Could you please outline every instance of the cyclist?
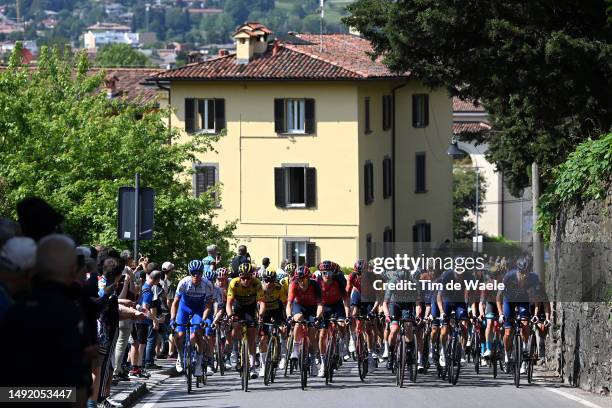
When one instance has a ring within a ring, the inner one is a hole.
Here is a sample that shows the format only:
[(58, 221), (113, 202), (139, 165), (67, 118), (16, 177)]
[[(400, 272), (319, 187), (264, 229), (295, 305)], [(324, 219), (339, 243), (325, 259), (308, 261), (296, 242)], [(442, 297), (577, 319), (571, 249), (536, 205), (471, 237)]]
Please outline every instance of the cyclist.
[[(539, 276), (533, 272), (529, 272), (529, 262), (527, 258), (522, 257), (517, 260), (515, 269), (508, 272), (503, 278), (504, 288), (499, 290), (496, 299), (498, 310), (503, 310), (499, 317), (499, 321), (504, 324), (504, 341), (506, 372), (510, 371), (509, 363), (512, 341), (511, 335), (514, 319), (518, 318), (522, 320), (521, 325), (521, 336), (525, 350), (529, 335), (529, 326), (527, 321), (530, 313), (530, 301), (535, 302), (537, 295), (541, 293)], [(520, 369), (520, 374), (526, 373), (526, 364), (523, 362)], [(518, 316), (515, 315), (515, 307), (518, 312)]]
[(184, 278), (178, 283), (176, 292), (171, 309), (171, 324), (174, 328), (178, 326), (176, 343), (178, 350), (178, 355), (176, 363), (176, 369), (179, 374), (183, 371), (182, 361), (183, 353), (184, 336), (186, 331), (185, 324), (191, 323), (190, 338), (195, 341), (197, 350), (196, 358), (197, 362), (195, 369), (195, 376), (203, 376), (202, 364), (204, 349), (204, 343), (202, 330), (200, 325), (208, 316), (211, 311), (214, 292), (212, 284), (207, 280), (203, 279), (203, 263), (199, 260), (192, 260), (188, 265), (188, 271), (190, 275)]
[[(274, 268), (269, 267), (262, 274), (263, 296), (266, 306), (265, 313), (261, 314), (262, 318), (262, 323), (271, 323), (280, 324), (286, 320), (283, 306), (286, 302), (286, 295), (281, 284), (277, 282), (277, 275)], [(268, 338), (270, 331), (270, 326), (263, 325), (262, 328), (260, 342), (260, 355), (261, 363), (259, 375), (263, 377), (265, 370), (268, 348)]]
[[(338, 319), (346, 319), (349, 311), (348, 302), (348, 297), (346, 294), (346, 285), (340, 284), (341, 280), (335, 277), (334, 274), (338, 274), (339, 267), (331, 261), (324, 261), (319, 264), (318, 270), (321, 272), (321, 276), (316, 280), (321, 288), (321, 299), (323, 307), (323, 320), (320, 325), (319, 336), (319, 350), (322, 357), (326, 352), (328, 328), (328, 321), (333, 315)], [(325, 365), (322, 359), (319, 370), (318, 377), (325, 377)]]
[[(435, 303), (434, 292), (429, 285), (424, 288), (419, 284), (418, 288), (419, 300), (416, 304), (415, 310), (416, 318), (423, 323), (431, 315), (432, 303)], [(418, 356), (417, 369), (420, 374), (424, 371), (424, 359), (430, 356), (423, 356), (424, 344), (424, 336), (425, 326), (422, 324), (417, 324), (417, 338)], [(423, 281), (424, 282), (431, 282), (434, 278), (434, 272), (433, 268), (428, 268), (428, 269), (421, 271), (420, 270), (415, 273), (413, 278), (415, 282)]]
[[(387, 323), (391, 324), (388, 338), (390, 350), (394, 350), (395, 345), (398, 340), (400, 329), (399, 325), (402, 320), (411, 320), (405, 323), (405, 335), (408, 340), (408, 349), (416, 346), (413, 341), (413, 331), (416, 317), (415, 313), (415, 309), (417, 297), (413, 291), (403, 291), (387, 289), (384, 296), (383, 309)], [(399, 269), (390, 278), (389, 284), (397, 284), (410, 278), (409, 274), (403, 269)]]
[[(366, 266), (365, 261), (360, 259), (355, 262), (352, 273), (349, 276), (346, 289), (346, 292), (350, 294), (351, 317), (355, 317), (359, 316), (366, 317), (373, 317), (375, 314), (375, 302), (364, 302), (361, 298), (361, 288), (362, 274)], [(366, 334), (366, 341), (368, 350), (374, 350), (375, 346), (373, 326), (373, 321), (367, 320), (364, 324), (364, 330)], [(349, 351), (354, 352), (355, 348), (355, 332), (356, 326), (354, 322), (351, 325), (351, 334), (349, 342)], [(374, 363), (370, 368), (374, 369)]]
[[(497, 292), (496, 290), (481, 290), (480, 306), (480, 317), (486, 319), (485, 340), (485, 350), (483, 354), (483, 359), (489, 359), (492, 351), (493, 337), (493, 328), (494, 320), (498, 319), (499, 312), (496, 302)], [(502, 282), (501, 281), (506, 271), (506, 264), (497, 263), (489, 268), (490, 272), (486, 283)], [(482, 362), (486, 365), (486, 361)]]
[[(218, 307), (213, 322), (213, 326), (216, 326), (221, 319), (225, 316), (228, 285), (228, 268), (224, 267), (220, 267), (217, 271), (217, 283), (216, 287), (220, 290), (215, 294), (218, 303)], [(231, 368), (230, 355), (232, 340), (231, 335), (231, 331), (228, 331), (225, 335), (225, 346), (226, 354), (224, 357), (226, 370)], [(220, 291), (220, 297), (218, 296)]]
[(216, 285), (217, 273), (212, 268), (205, 271), (204, 276), (213, 286), (213, 307), (212, 311), (206, 319), (205, 321), (207, 325), (205, 329), (205, 333), (207, 340), (206, 354), (207, 360), (206, 376), (211, 376), (214, 374), (213, 365), (213, 358), (214, 346), (216, 342), (215, 332), (213, 324), (216, 320), (220, 308), (225, 304), (223, 291), (220, 287)]
[[(445, 357), (448, 334), (449, 319), (451, 312), (455, 312), (455, 320), (460, 321), (461, 335), (461, 361), (465, 362), (465, 347), (467, 342), (468, 334), (467, 319), (468, 321), (468, 310), (466, 300), (467, 293), (466, 288), (465, 281), (473, 280), (473, 275), (466, 272), (465, 268), (461, 267), (457, 267), (453, 269), (446, 270), (440, 277), (440, 283), (442, 283), (442, 290), (438, 291), (437, 298), (437, 302), (440, 313), (440, 320), (442, 320), (441, 337), (441, 349), (439, 361), (440, 366), (445, 367), (446, 363)], [(449, 289), (449, 287), (453, 287), (455, 283), (461, 283), (460, 289), (456, 290)]]
[[(264, 315), (266, 306), (263, 297), (263, 289), (260, 280), (253, 277), (254, 268), (252, 264), (248, 263), (243, 263), (239, 265), (238, 271), (239, 277), (232, 279), (229, 285), (227, 296), (226, 311), (229, 317), (236, 317), (240, 320), (246, 320), (249, 355), (250, 375), (252, 379), (256, 379), (258, 375), (254, 363), (255, 359), (257, 328), (257, 322), (256, 318), (257, 310), (256, 306), (259, 305), (259, 314)], [(240, 324), (234, 324), (232, 336), (233, 340), (232, 362), (234, 365), (237, 360), (237, 342), (241, 337)]]
[[(306, 266), (300, 266), (295, 273), (294, 279), (290, 284), (286, 308), (286, 312), (287, 316), (291, 316), (291, 321), (305, 321), (312, 322), (319, 321), (322, 316), (323, 310), (320, 285), (315, 281), (310, 279), (310, 269)], [(316, 332), (314, 327), (308, 327), (308, 334), (310, 346), (309, 352), (311, 356), (310, 360), (311, 364), (310, 370), (312, 375), (316, 375), (316, 362), (314, 357), (316, 342), (315, 343)], [(294, 348), (291, 355), (291, 359), (297, 359), (299, 354), (299, 350), (303, 340), (297, 324), (294, 328)]]

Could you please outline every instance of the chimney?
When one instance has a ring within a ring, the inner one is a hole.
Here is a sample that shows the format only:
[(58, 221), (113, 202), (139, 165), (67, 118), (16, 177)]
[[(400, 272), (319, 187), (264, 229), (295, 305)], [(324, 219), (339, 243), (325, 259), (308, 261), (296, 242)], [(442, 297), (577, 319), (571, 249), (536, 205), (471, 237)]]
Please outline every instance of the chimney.
[(219, 57), (227, 56), (228, 54), (228, 50), (224, 49), (219, 49), (218, 54)]
[(236, 62), (239, 64), (246, 64), (250, 61), (258, 56), (263, 54), (267, 51), (268, 45), (268, 36), (273, 32), (262, 24), (255, 22), (247, 22), (238, 28), (233, 37), (236, 43)]
[(117, 89), (117, 83), (119, 80), (117, 76), (113, 73), (110, 73), (104, 78), (104, 82), (107, 93), (107, 98), (109, 99), (113, 99), (118, 94)]
[(276, 56), (280, 48), (280, 45), (278, 39), (275, 39), (273, 44), (272, 53), (273, 56)]

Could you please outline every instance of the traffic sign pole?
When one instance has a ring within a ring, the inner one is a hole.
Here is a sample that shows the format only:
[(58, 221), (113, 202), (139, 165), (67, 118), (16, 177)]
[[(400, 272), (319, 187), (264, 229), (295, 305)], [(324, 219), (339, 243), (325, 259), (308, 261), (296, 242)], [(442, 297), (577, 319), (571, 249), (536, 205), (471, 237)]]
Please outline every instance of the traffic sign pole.
[(139, 259), (139, 252), (138, 254), (139, 247), (139, 243), (140, 227), (139, 223), (140, 207), (139, 193), (140, 185), (140, 180), (139, 173), (135, 173), (135, 193), (134, 197), (135, 207), (134, 215), (135, 213), (134, 221), (135, 225), (134, 232), (135, 232), (133, 246), (133, 259)]

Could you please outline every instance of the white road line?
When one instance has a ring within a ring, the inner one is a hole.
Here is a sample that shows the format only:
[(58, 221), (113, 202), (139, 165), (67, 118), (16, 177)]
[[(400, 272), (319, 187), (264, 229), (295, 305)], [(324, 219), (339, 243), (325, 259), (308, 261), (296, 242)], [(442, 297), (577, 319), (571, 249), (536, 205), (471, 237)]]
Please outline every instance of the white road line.
[(598, 405), (586, 400), (566, 392), (564, 392), (554, 388), (550, 388), (546, 387), (545, 389), (546, 389), (551, 392), (558, 394), (564, 397), (577, 402), (591, 408), (603, 408)]
[[(148, 402), (141, 406), (143, 407), (140, 408), (153, 408), (156, 403), (166, 394), (170, 391), (172, 390), (170, 389), (167, 390), (156, 395), (151, 402)], [(163, 382), (159, 384), (158, 383), (158, 387), (159, 385), (163, 384)], [(155, 387), (156, 389), (157, 387), (157, 386)]]

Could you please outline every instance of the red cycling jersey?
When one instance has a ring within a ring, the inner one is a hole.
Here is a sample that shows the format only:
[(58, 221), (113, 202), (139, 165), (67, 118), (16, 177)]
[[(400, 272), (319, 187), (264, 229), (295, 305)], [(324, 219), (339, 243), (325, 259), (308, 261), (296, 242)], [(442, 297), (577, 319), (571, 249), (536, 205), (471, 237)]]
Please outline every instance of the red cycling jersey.
[(325, 283), (325, 282), (321, 276), (318, 280), (321, 288), (321, 296), (323, 305), (334, 305), (341, 301), (344, 293), (338, 281), (332, 278), (329, 283)]
[(295, 281), (291, 282), (289, 289), (288, 296), (288, 302), (294, 302), (302, 306), (315, 306), (321, 304), (321, 289), (318, 283), (314, 280), (309, 280), (308, 286), (305, 290), (299, 287), (298, 283)]
[(352, 272), (349, 276), (348, 280), (351, 285), (359, 292), (361, 292), (361, 276), (354, 272)]

